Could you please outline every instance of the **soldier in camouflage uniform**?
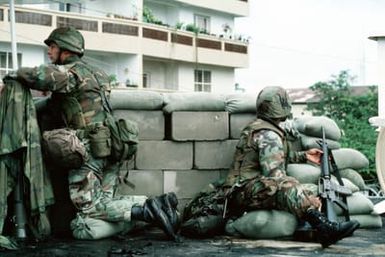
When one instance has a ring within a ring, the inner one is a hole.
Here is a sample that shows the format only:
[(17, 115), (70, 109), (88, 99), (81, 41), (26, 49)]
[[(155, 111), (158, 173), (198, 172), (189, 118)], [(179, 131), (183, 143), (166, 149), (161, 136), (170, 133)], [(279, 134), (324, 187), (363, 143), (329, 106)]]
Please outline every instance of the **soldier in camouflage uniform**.
[[(76, 130), (87, 151), (87, 161), (79, 168), (71, 169), (68, 176), (70, 197), (78, 212), (77, 218), (71, 224), (75, 237), (87, 239), (94, 239), (101, 236), (94, 236), (93, 229), (90, 224), (81, 224), (84, 219), (102, 220), (113, 223), (130, 223), (136, 221), (142, 221), (159, 226), (172, 240), (177, 238), (176, 232), (178, 221), (176, 209), (177, 201), (175, 194), (171, 193), (157, 197), (149, 198), (142, 196), (125, 196), (115, 197), (115, 191), (117, 186), (120, 164), (112, 161), (109, 157), (100, 158), (94, 155), (90, 148), (90, 144), (85, 132), (94, 126), (102, 124), (106, 118), (106, 112), (110, 111), (109, 103), (110, 85), (108, 76), (101, 70), (87, 64), (81, 58), (84, 53), (84, 39), (80, 32), (72, 28), (59, 28), (54, 30), (44, 42), (48, 47), (48, 55), (53, 65), (43, 65), (32, 68), (20, 68), (14, 77), (25, 86), (36, 90), (53, 92), (49, 102), (50, 110), (54, 110), (52, 117), (55, 121), (51, 121), (52, 128), (64, 127)], [(89, 233), (78, 233), (80, 228), (87, 228)]]
[(321, 205), (320, 199), (310, 191), (305, 189), (295, 178), (286, 175), (286, 165), (291, 162), (304, 162), (309, 161), (319, 164), (322, 152), (318, 149), (312, 149), (305, 152), (291, 152), (288, 145), (284, 131), (279, 127), (279, 123), (286, 120), (291, 114), (291, 105), (286, 91), (279, 87), (265, 87), (258, 96), (256, 105), (257, 115), (257, 120), (251, 123), (243, 129), (235, 152), (233, 165), (224, 185), (229, 191), (228, 201), (230, 213), (239, 216), (245, 211), (261, 209), (272, 209), (283, 210), (291, 213), (301, 220), (308, 221), (318, 232), (321, 244), (326, 247), (351, 234), (360, 225), (354, 221), (338, 223), (333, 223), (329, 221), (319, 212)]

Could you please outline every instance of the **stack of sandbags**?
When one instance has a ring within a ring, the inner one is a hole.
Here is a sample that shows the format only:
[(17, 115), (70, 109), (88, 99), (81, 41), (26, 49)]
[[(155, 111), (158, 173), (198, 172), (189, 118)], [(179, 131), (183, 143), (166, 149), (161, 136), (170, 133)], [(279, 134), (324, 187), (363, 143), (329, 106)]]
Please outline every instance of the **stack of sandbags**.
[[(293, 138), (291, 144), (301, 145), (300, 149), (295, 149), (304, 151), (313, 148), (320, 148), (319, 142), (322, 138), (322, 127), (324, 130), (328, 146), (331, 150), (343, 181), (344, 185), (351, 189), (353, 195), (347, 197), (348, 205), (351, 217), (356, 219), (361, 222), (361, 227), (382, 227), (381, 217), (373, 212), (373, 203), (363, 193), (366, 187), (363, 179), (358, 171), (368, 167), (369, 162), (365, 155), (355, 149), (347, 148), (341, 148), (338, 141), (341, 137), (341, 131), (335, 122), (329, 118), (321, 116), (319, 117), (305, 117), (297, 118), (292, 121), (287, 122), (284, 126), (285, 130), (290, 131), (291, 135), (294, 131), (298, 131), (297, 136)], [(302, 183), (318, 184), (318, 180), (320, 176), (321, 172), (320, 166), (308, 163), (302, 164), (288, 164), (287, 174), (296, 178)], [(336, 206), (337, 213), (341, 214), (341, 209)], [(333, 179), (337, 184), (338, 182), (334, 177)]]
[(341, 137), (341, 132), (338, 126), (332, 119), (322, 116), (302, 116), (302, 117), (294, 119), (292, 123), (293, 127), (299, 132), (300, 136), (300, 141), (302, 146), (302, 150), (305, 150), (313, 148), (318, 148), (320, 147), (318, 143), (322, 136), (322, 127), (325, 132), (325, 137), (327, 142), (330, 149), (337, 149), (341, 147), (338, 141)]

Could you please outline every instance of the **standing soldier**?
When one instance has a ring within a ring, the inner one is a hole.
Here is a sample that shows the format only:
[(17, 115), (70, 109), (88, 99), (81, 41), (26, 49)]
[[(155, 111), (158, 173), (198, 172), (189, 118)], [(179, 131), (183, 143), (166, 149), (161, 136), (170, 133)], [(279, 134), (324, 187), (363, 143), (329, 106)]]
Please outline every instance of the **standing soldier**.
[(258, 96), (256, 105), (257, 119), (244, 128), (236, 148), (233, 165), (227, 178), (225, 184), (230, 193), (228, 197), (229, 214), (239, 215), (246, 211), (261, 209), (275, 209), (290, 212), (300, 220), (307, 221), (317, 232), (321, 245), (326, 247), (345, 237), (350, 236), (359, 226), (358, 222), (352, 221), (337, 223), (329, 221), (320, 211), (321, 203), (320, 199), (311, 192), (307, 190), (294, 178), (286, 175), (286, 167), (289, 162), (304, 162), (309, 161), (319, 164), (322, 152), (317, 149), (312, 149), (305, 152), (293, 152), (289, 151), (284, 131), (279, 127), (279, 123), (285, 121), (291, 114), (291, 105), (286, 91), (279, 87), (265, 87)]
[[(171, 239), (177, 239), (176, 233), (178, 221), (178, 216), (176, 211), (177, 201), (175, 194), (171, 193), (157, 197), (149, 198), (142, 196), (115, 196), (120, 165), (109, 157), (110, 150), (105, 142), (109, 140), (110, 133), (109, 128), (105, 126), (105, 121), (111, 110), (109, 102), (110, 84), (108, 76), (101, 70), (91, 66), (81, 59), (84, 53), (84, 39), (80, 32), (73, 28), (68, 27), (55, 29), (44, 42), (48, 47), (48, 56), (53, 65), (43, 65), (32, 68), (20, 68), (13, 77), (27, 87), (35, 90), (52, 92), (48, 105), (55, 121), (50, 121), (51, 129), (66, 128), (60, 130), (46, 131), (43, 136), (50, 156), (54, 156), (58, 152), (62, 154), (69, 148), (74, 149), (75, 154), (64, 154), (65, 160), (60, 160), (54, 165), (67, 166), (69, 170), (68, 177), (70, 198), (78, 211), (77, 218), (70, 223), (75, 237), (82, 239), (95, 239), (112, 235), (114, 232), (103, 231), (99, 234), (93, 230), (102, 229), (84, 221), (89, 220), (102, 220), (109, 224), (120, 223), (130, 223), (136, 221), (142, 221), (159, 226)], [(64, 145), (57, 147), (66, 137), (72, 146)], [(93, 137), (96, 141), (91, 141), (91, 133)], [(94, 142), (101, 144), (95, 146)]]

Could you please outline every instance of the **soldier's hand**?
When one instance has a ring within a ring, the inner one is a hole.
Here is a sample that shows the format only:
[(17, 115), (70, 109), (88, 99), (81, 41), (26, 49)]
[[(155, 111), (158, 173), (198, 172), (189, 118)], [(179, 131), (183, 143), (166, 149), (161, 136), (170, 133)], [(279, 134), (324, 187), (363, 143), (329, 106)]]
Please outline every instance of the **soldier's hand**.
[(3, 80), (2, 78), (4, 84), (6, 84), (6, 81), (9, 80), (13, 80), (17, 78), (17, 76), (16, 72), (10, 72), (6, 74), (3, 78)]
[(307, 152), (306, 150), (306, 156), (307, 160), (314, 163), (319, 165), (321, 162), (321, 157), (323, 152), (319, 149), (315, 148), (311, 149), (310, 148)]

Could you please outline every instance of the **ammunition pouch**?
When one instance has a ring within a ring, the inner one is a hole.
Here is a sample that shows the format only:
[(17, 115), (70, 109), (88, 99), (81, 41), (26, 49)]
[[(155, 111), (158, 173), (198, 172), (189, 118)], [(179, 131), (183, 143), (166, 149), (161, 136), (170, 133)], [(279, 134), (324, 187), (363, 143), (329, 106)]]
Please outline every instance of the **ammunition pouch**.
[(96, 158), (100, 158), (107, 157), (111, 155), (111, 136), (110, 129), (101, 123), (95, 123), (87, 126), (86, 131), (87, 138), (89, 139), (90, 144), (90, 148), (92, 156)]

